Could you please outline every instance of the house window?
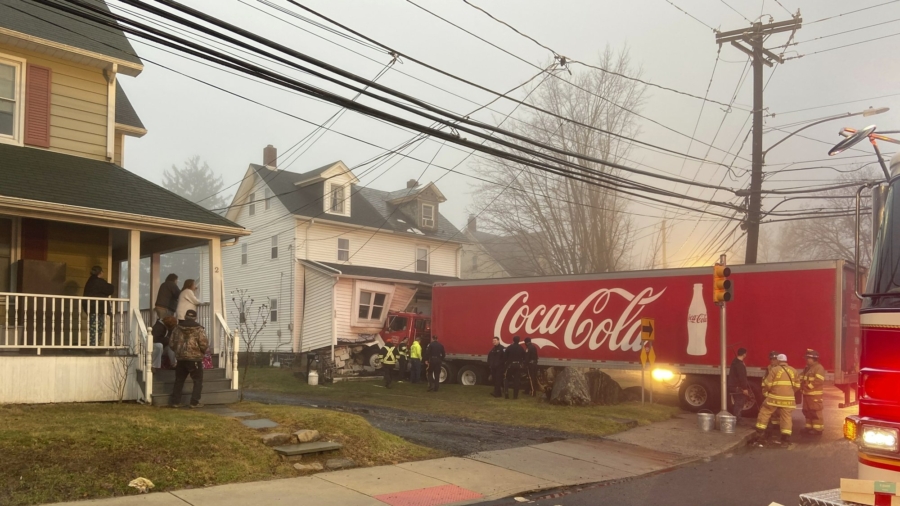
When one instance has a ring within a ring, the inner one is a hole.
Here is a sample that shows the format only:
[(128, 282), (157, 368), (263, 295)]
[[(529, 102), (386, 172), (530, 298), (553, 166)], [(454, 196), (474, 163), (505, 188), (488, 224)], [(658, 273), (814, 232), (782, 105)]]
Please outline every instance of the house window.
[(22, 70), (23, 66), (22, 61), (0, 57), (0, 141), (13, 142), (18, 143), (21, 135), (21, 122), (24, 97)]
[(338, 238), (338, 261), (348, 261), (350, 256), (349, 251), (350, 248), (349, 243), (349, 239), (343, 238)]
[(271, 239), (271, 259), (277, 259), (278, 257), (278, 236), (273, 236)]
[(429, 272), (429, 252), (427, 247), (416, 247), (416, 272), (426, 273)]
[(345, 214), (345, 187), (338, 185), (330, 185), (330, 196), (328, 204), (328, 208), (329, 212), (340, 214)]
[(381, 320), (387, 298), (387, 294), (367, 291), (359, 291), (358, 320)]
[(277, 298), (271, 298), (269, 302), (270, 302), (269, 306), (270, 314), (270, 322), (278, 322), (278, 302)]
[(241, 265), (247, 265), (248, 261), (248, 245), (249, 244), (245, 243), (241, 245)]
[(269, 210), (271, 206), (271, 198), (272, 196), (271, 191), (268, 187), (264, 190), (265, 200), (264, 209)]
[(256, 208), (255, 204), (256, 196), (255, 192), (251, 192), (249, 195), (249, 216), (254, 216)]
[(435, 206), (430, 204), (422, 204), (422, 211), (421, 226), (424, 228), (435, 228)]

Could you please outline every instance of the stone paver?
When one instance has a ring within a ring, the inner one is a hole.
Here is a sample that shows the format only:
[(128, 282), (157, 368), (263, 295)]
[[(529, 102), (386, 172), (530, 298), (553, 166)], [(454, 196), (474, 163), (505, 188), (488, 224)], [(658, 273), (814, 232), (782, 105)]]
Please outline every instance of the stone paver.
[(267, 419), (254, 419), (250, 420), (242, 420), (242, 424), (250, 428), (257, 429), (262, 429), (278, 427), (277, 423), (271, 420)]
[(223, 416), (226, 416), (236, 418), (244, 418), (248, 417), (255, 416), (255, 414), (251, 412), (233, 412)]
[(325, 442), (316, 442), (277, 446), (272, 448), (281, 455), (292, 456), (314, 453), (318, 453), (338, 450), (342, 448), (341, 444), (333, 442), (323, 441)]
[(516, 493), (560, 487), (559, 483), (467, 458), (451, 457), (446, 458), (400, 464), (397, 467), (437, 479), (444, 479), (462, 487), (479, 493), (487, 499), (499, 499)]
[(446, 485), (446, 481), (436, 479), (396, 466), (382, 466), (326, 473), (316, 475), (320, 479), (355, 490), (367, 495), (374, 496), (399, 492)]
[(353, 506), (385, 506), (382, 502), (368, 496), (341, 486), (313, 477), (306, 477), (228, 485), (180, 491), (173, 493), (184, 501), (179, 506), (185, 506), (185, 502), (193, 506), (244, 506), (248, 505), (261, 506), (330, 505)]
[(477, 453), (469, 458), (565, 485), (572, 485), (604, 481), (634, 476), (628, 472), (582, 460), (530, 447), (518, 448)]

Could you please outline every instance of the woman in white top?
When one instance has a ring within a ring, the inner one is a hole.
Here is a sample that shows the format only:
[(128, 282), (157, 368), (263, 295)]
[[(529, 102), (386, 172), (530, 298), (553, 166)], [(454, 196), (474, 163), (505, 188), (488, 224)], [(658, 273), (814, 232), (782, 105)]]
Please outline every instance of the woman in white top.
[(185, 315), (188, 310), (197, 310), (197, 306), (200, 302), (195, 293), (199, 290), (199, 286), (194, 279), (185, 279), (179, 298), (176, 313), (176, 317), (179, 321), (185, 319)]

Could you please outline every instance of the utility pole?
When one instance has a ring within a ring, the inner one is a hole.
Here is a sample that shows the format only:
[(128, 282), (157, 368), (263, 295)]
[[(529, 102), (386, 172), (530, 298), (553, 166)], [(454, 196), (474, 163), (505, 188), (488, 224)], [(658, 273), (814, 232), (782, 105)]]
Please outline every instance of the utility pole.
[(749, 197), (749, 207), (745, 224), (747, 233), (745, 264), (756, 264), (759, 236), (759, 226), (761, 211), (761, 195), (763, 156), (762, 129), (763, 117), (763, 65), (771, 67), (776, 63), (783, 64), (785, 59), (763, 47), (767, 36), (778, 33), (798, 30), (803, 25), (799, 10), (792, 20), (765, 24), (756, 21), (749, 28), (716, 33), (716, 42), (720, 45), (727, 42), (749, 56), (753, 66), (753, 91), (752, 164)]

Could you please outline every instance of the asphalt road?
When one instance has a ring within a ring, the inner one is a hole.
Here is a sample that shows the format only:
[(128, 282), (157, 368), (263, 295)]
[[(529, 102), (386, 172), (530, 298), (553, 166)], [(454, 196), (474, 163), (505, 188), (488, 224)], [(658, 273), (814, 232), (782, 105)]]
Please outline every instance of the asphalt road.
[[(856, 447), (840, 438), (843, 418), (856, 412), (856, 408), (837, 409), (837, 405), (842, 399), (840, 392), (834, 390), (826, 392), (826, 433), (820, 437), (798, 434), (794, 436), (795, 447), (790, 450), (773, 447), (758, 448), (752, 447), (705, 462), (695, 463), (667, 472), (630, 480), (573, 489), (544, 492), (525, 497), (532, 504), (543, 506), (589, 506), (599, 505), (634, 506), (652, 504), (680, 505), (753, 506), (767, 506), (773, 502), (788, 506), (797, 505), (799, 493), (837, 488), (841, 477), (856, 477)], [(794, 414), (794, 425), (802, 429), (804, 422), (802, 414), (798, 408)], [(522, 503), (507, 499), (482, 504), (496, 506)], [(748, 418), (742, 423), (752, 423)]]

